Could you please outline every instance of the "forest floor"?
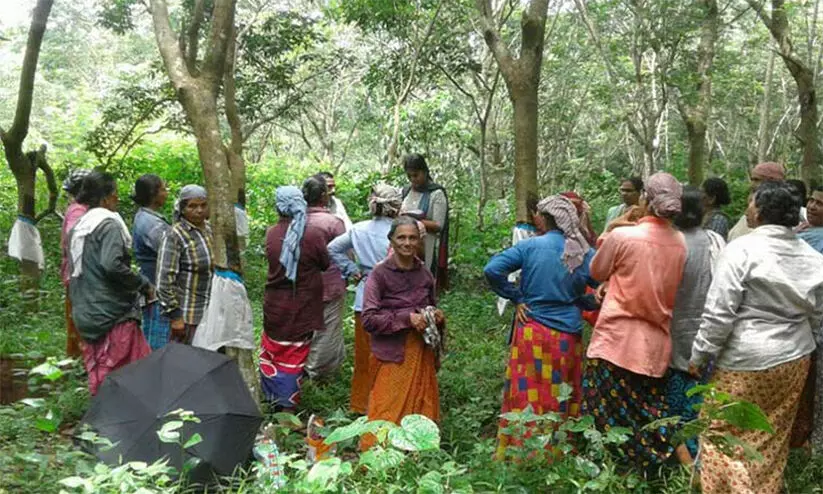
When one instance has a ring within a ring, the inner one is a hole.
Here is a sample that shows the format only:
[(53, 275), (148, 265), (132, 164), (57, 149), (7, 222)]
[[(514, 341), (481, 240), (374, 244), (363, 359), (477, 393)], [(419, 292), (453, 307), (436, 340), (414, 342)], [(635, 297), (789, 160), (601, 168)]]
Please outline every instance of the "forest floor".
[[(369, 492), (430, 492), (417, 486), (428, 460), (435, 466), (450, 465), (462, 481), (463, 491), (486, 492), (532, 492), (536, 491), (571, 492), (689, 492), (687, 474), (674, 468), (658, 480), (640, 483), (624, 481), (625, 476), (615, 473), (607, 485), (572, 486), (562, 489), (549, 489), (546, 478), (565, 475), (562, 469), (536, 466), (508, 466), (491, 462), (505, 365), (509, 314), (499, 317), (494, 298), (479, 279), (458, 279), (454, 289), (441, 298), (440, 305), (447, 315), (449, 332), (448, 351), (439, 374), (442, 412), (441, 452), (433, 457), (417, 457), (418, 469), (399, 469), (394, 474), (358, 484), (346, 483), (335, 490)], [(69, 371), (52, 383), (42, 379), (31, 381), (30, 398), (45, 397), (45, 402), (30, 406), (19, 402), (0, 407), (0, 493), (47, 493), (60, 491), (58, 481), (88, 467), (89, 457), (75, 448), (69, 431), (88, 407), (88, 395), (79, 366), (69, 367)], [(16, 290), (15, 264), (7, 259), (0, 259), (3, 282), (0, 286), (0, 355), (16, 354), (24, 360), (17, 365), (28, 367), (43, 362), (46, 357), (63, 358), (65, 341), (63, 310), (63, 291), (55, 272), (44, 277), (39, 312), (23, 312)], [(312, 412), (324, 417), (347, 414), (352, 362), (353, 321), (348, 308), (345, 326), (347, 359), (339, 374), (324, 384), (308, 383), (305, 387), (299, 416), (304, 422)], [(786, 477), (788, 493), (823, 493), (823, 459), (810, 457), (797, 450), (792, 457)], [(247, 280), (258, 332), (261, 324), (262, 287), (266, 276), (261, 256), (251, 252)], [(299, 451), (303, 446), (299, 440), (291, 443)]]

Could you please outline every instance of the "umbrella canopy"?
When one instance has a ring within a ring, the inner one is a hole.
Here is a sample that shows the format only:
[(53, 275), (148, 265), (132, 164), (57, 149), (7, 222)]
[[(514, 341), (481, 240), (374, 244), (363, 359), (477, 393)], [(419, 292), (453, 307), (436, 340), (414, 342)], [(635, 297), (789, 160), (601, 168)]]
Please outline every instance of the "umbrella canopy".
[[(193, 455), (203, 461), (190, 475), (192, 481), (205, 481), (211, 474), (228, 475), (239, 465), (249, 459), (256, 434), (262, 421), (262, 415), (243, 380), (235, 361), (219, 353), (176, 343), (171, 343), (147, 356), (108, 375), (99, 389), (81, 423), (87, 424), (101, 437), (107, 438), (117, 446), (107, 451), (96, 449), (92, 452), (104, 462), (112, 464), (131, 461), (152, 462), (166, 456), (179, 471), (186, 460)], [(187, 422), (180, 431), (183, 442), (196, 432), (202, 436), (202, 442), (183, 452), (179, 445), (160, 442), (157, 433), (165, 422), (176, 419), (166, 415), (178, 409), (190, 411), (202, 421), (198, 423)]]

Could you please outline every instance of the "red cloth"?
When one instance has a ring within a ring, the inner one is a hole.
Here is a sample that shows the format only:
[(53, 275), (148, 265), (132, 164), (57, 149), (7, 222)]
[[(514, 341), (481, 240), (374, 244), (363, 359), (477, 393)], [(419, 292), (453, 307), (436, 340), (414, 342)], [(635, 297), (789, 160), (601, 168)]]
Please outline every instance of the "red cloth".
[(284, 238), (290, 222), (290, 218), (282, 218), (279, 222), (268, 230), (266, 238), (266, 249), (269, 266), (263, 305), (264, 319), (264, 328), (269, 338), (279, 341), (303, 341), (316, 330), (325, 329), (323, 294), (323, 281), (322, 272), (330, 267), (330, 259), (327, 249), (326, 238), (321, 230), (307, 223), (300, 247), (300, 257), (298, 265), (296, 283), (292, 283), (286, 276), (286, 272), (279, 260)]
[(83, 347), (83, 358), (89, 381), (89, 389), (92, 396), (96, 394), (99, 387), (110, 372), (142, 358), (150, 354), (151, 350), (137, 322), (132, 320), (116, 324), (101, 340), (92, 343), (84, 342)]
[[(595, 326), (600, 313), (600, 309), (592, 311), (581, 311), (582, 318), (589, 324), (593, 327)], [(587, 286), (586, 291), (586, 295), (595, 293), (595, 290)]]

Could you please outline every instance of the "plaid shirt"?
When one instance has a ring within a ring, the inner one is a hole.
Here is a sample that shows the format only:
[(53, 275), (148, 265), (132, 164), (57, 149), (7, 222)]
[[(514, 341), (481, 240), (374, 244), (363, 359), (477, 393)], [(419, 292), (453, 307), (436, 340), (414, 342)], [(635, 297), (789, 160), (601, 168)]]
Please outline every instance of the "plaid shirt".
[(174, 320), (182, 318), (187, 325), (198, 325), (209, 302), (211, 278), (213, 273), (212, 244), (212, 233), (208, 224), (201, 230), (182, 218), (165, 234), (158, 253), (157, 282), (156, 292), (164, 313), (169, 319)]

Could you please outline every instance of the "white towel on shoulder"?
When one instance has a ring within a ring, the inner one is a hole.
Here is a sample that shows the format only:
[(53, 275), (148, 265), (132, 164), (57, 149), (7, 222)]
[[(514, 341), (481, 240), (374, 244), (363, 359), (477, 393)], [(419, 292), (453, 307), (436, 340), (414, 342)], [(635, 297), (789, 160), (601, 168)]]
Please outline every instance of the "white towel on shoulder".
[(69, 251), (70, 251), (72, 271), (71, 277), (76, 278), (82, 274), (82, 260), (85, 241), (88, 235), (92, 234), (103, 221), (110, 219), (114, 220), (119, 224), (125, 245), (128, 247), (132, 245), (132, 239), (128, 229), (122, 217), (117, 213), (102, 207), (96, 207), (85, 213), (71, 230)]

